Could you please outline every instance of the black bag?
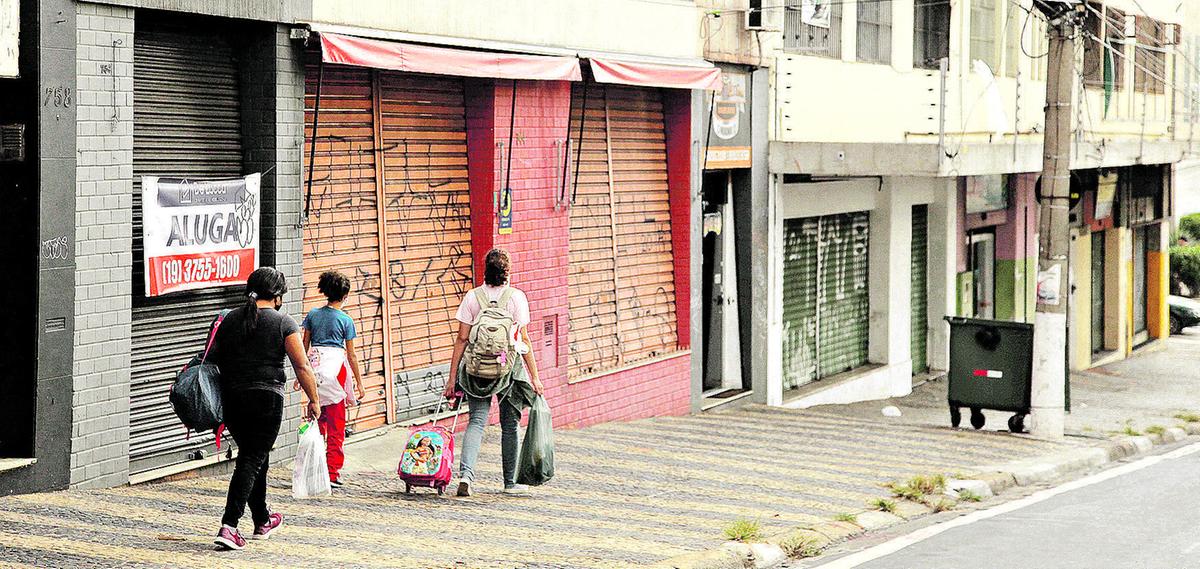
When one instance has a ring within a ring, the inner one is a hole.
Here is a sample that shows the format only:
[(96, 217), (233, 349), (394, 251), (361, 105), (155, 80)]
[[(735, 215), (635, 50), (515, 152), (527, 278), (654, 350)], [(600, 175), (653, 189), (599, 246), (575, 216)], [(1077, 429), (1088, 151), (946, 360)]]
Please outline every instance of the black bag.
[(217, 365), (205, 362), (219, 326), (229, 311), (225, 310), (218, 314), (211, 326), (206, 347), (203, 353), (193, 358), (178, 375), (170, 391), (169, 399), (174, 411), (184, 425), (189, 429), (199, 432), (217, 429), (223, 422), (223, 410), (220, 392), (220, 372)]
[(554, 476), (554, 447), (552, 421), (549, 408), (543, 396), (537, 396), (530, 408), (528, 424), (519, 457), (517, 483), (533, 486), (538, 486), (549, 482)]

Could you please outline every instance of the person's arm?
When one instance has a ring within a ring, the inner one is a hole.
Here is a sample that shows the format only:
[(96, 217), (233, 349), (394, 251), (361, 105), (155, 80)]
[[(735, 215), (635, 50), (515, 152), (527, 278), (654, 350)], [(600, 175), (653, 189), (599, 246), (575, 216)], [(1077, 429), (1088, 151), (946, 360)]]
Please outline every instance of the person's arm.
[(534, 391), (539, 395), (544, 395), (544, 386), (540, 381), (539, 375), (532, 345), (528, 335), (527, 327), (520, 327), (520, 333), (523, 341), (529, 348), (527, 352), (523, 355), (524, 362)]
[(365, 391), (363, 385), (359, 362), (355, 348), (353, 339), (348, 339), (344, 341), (347, 359), (353, 375), (355, 383), (355, 390), (357, 397), (360, 402), (365, 398)]
[(303, 331), (303, 347), (306, 354), (311, 350), (311, 332), (306, 326)]
[(446, 399), (453, 399), (456, 390), (457, 376), (459, 365), (469, 340), (471, 326), (459, 321), (459, 327), (457, 337), (454, 344), (449, 373), (449, 379), (443, 394)]
[(305, 415), (305, 420), (313, 420), (320, 416), (321, 411), (317, 391), (317, 383), (315, 374), (308, 362), (303, 346), (302, 334), (298, 333), (292, 333), (285, 338), (285, 350), (295, 371), (298, 382), (309, 400)]

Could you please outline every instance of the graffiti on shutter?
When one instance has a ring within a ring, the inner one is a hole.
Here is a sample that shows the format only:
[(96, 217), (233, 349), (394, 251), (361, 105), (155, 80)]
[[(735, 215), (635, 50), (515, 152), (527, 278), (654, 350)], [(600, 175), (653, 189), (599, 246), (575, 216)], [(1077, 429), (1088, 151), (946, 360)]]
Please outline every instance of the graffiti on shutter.
[(674, 274), (664, 116), (660, 90), (590, 84), (573, 86), (570, 136), (576, 153), (570, 159), (578, 161), (577, 178), (569, 181), (574, 199), (570, 216), (570, 376), (586, 376), (676, 351), (678, 343), (674, 298)]
[(817, 240), (820, 222), (818, 218), (788, 219), (784, 222), (783, 297), (783, 373), (785, 390), (794, 389), (817, 378), (816, 335), (817, 328), (816, 311), (817, 268)]

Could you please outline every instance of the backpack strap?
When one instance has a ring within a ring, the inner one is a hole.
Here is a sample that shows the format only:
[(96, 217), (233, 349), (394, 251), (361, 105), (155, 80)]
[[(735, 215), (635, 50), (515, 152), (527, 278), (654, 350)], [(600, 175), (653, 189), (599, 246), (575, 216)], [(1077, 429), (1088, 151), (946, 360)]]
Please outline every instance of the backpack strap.
[(499, 307), (507, 311), (507, 307), (509, 302), (512, 298), (514, 293), (513, 289), (510, 287), (506, 287), (502, 294), (496, 303)]
[(223, 312), (218, 314), (212, 326), (206, 347), (201, 359), (201, 363), (204, 363), (215, 339), (219, 327), (223, 321), (226, 314)]
[(477, 300), (480, 305), (480, 310), (490, 307), (493, 307), (497, 304), (489, 298), (482, 286), (474, 290)]

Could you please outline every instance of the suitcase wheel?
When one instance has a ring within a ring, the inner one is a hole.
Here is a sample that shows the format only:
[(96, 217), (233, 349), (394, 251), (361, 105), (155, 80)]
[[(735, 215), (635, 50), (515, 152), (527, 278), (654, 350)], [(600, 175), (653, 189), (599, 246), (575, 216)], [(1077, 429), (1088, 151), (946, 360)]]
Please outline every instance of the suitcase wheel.
[(412, 488), (411, 484), (407, 483), (405, 485), (405, 494), (412, 494)]
[(444, 486), (440, 486), (436, 488), (438, 496), (441, 496), (445, 494), (445, 491), (446, 487)]

